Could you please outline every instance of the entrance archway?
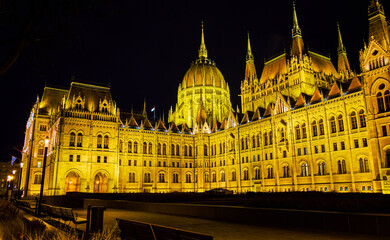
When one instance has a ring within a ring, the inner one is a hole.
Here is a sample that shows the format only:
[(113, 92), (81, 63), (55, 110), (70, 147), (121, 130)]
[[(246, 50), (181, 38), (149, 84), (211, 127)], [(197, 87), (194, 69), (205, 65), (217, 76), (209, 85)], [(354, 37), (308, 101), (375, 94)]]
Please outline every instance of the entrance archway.
[(65, 180), (65, 193), (68, 192), (79, 192), (80, 190), (80, 179), (81, 181), (79, 174), (73, 171), (72, 171), (68, 173)]
[(107, 192), (108, 178), (104, 173), (99, 172), (99, 173), (96, 174), (94, 180), (94, 192), (97, 193), (103, 193)]

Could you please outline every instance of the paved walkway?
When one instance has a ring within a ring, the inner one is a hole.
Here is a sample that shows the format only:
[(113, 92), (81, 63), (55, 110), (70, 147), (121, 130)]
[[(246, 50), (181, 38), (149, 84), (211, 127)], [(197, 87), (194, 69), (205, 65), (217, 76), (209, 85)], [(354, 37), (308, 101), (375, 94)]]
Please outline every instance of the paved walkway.
[[(275, 239), (282, 240), (287, 240), (296, 239), (303, 240), (307, 239), (324, 240), (355, 239), (353, 240), (384, 239), (390, 239), (390, 238), (382, 238), (377, 236), (356, 234), (328, 232), (313, 230), (294, 229), (269, 227), (265, 226), (255, 226), (224, 222), (195, 218), (171, 215), (131, 211), (116, 209), (107, 209), (104, 214), (104, 225), (112, 225), (116, 222), (115, 218), (138, 221), (161, 225), (213, 235), (215, 240), (254, 240), (258, 239), (271, 240)], [(86, 209), (74, 209), (81, 217), (86, 217)], [(85, 230), (85, 224), (78, 226), (80, 229)]]

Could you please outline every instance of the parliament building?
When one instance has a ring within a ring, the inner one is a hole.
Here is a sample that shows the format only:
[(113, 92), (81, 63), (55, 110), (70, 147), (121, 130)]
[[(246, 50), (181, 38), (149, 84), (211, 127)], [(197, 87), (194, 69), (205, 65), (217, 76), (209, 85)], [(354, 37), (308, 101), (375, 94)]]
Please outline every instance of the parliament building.
[(68, 88), (45, 87), (42, 96), (38, 97), (32, 108), (26, 127), (22, 161), (24, 165), (22, 179), (23, 191), (28, 195), (38, 195), (41, 186), (44, 155), (47, 148), (47, 157), (44, 186), (44, 195), (59, 195), (67, 192), (132, 193), (204, 192), (216, 188), (225, 188), (235, 193), (308, 191), (339, 192), (390, 193), (390, 24), (386, 19), (383, 7), (378, 0), (372, 0), (368, 8), (369, 38), (360, 52), (360, 73), (352, 72), (339, 27), (338, 44), (338, 60), (336, 68), (328, 56), (306, 49), (294, 5), (291, 49), (265, 62), (261, 74), (257, 75), (249, 37), (247, 49), (245, 76), (241, 82), (241, 111), (231, 107), (229, 86), (220, 70), (208, 56), (202, 25), (201, 42), (197, 60), (189, 68), (178, 88), (177, 104), (169, 110), (168, 121), (163, 120), (151, 121), (147, 116), (145, 107), (143, 113), (121, 112), (111, 94), (109, 87), (73, 81)]

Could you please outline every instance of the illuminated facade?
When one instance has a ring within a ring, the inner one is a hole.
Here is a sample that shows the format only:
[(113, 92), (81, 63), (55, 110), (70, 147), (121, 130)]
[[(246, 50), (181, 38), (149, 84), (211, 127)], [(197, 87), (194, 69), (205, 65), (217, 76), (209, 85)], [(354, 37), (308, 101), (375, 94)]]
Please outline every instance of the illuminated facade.
[(369, 8), (369, 42), (360, 53), (361, 75), (351, 71), (339, 28), (338, 65), (336, 69), (328, 57), (306, 50), (294, 6), (292, 50), (266, 62), (259, 79), (257, 75), (249, 37), (245, 73), (241, 86), (242, 113), (234, 112), (231, 107), (229, 89), (221, 73), (208, 58), (204, 42), (203, 27), (199, 58), (186, 73), (178, 91), (178, 102), (174, 112), (170, 111), (169, 124), (162, 121), (150, 122), (145, 113), (139, 114), (120, 112), (111, 96), (109, 88), (73, 82), (69, 89), (45, 88), (42, 97), (36, 101), (27, 124), (23, 160), (27, 166), (23, 168), (23, 185), (28, 194), (38, 194), (45, 137), (50, 139), (45, 187), (45, 194), (56, 195), (71, 191), (96, 192), (201, 192), (215, 188), (226, 188), (238, 193), (250, 191), (259, 192), (304, 191), (369, 192), (389, 193), (390, 147), (390, 88), (389, 60), (390, 54), (389, 30), (383, 9), (378, 0), (373, 0)]

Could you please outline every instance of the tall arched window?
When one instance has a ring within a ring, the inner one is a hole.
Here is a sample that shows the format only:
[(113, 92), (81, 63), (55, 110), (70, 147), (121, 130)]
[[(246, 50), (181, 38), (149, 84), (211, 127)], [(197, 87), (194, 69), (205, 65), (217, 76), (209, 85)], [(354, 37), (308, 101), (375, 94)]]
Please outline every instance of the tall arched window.
[(260, 168), (255, 168), (254, 171), (254, 178), (255, 180), (259, 180), (261, 177), (261, 173)]
[(138, 153), (138, 142), (136, 141), (134, 141), (133, 148), (134, 153)]
[(340, 114), (338, 117), (338, 122), (339, 132), (343, 132), (344, 130), (343, 116)]
[(306, 139), (307, 138), (307, 134), (306, 127), (305, 123), (303, 124), (302, 125), (302, 139)]
[(272, 145), (273, 144), (272, 131), (270, 131), (269, 134), (269, 145)]
[(175, 145), (173, 144), (171, 144), (171, 155), (174, 156), (175, 154)]
[(267, 178), (269, 179), (273, 178), (273, 167), (272, 166), (268, 166), (267, 169)]
[(98, 135), (97, 138), (97, 148), (102, 148), (102, 135)]
[(232, 171), (232, 176), (231, 181), (236, 181), (236, 171)]
[(192, 154), (192, 146), (189, 146), (188, 152), (189, 150), (189, 155), (191, 158)]
[(147, 142), (144, 142), (143, 145), (143, 154), (147, 154)]
[(38, 173), (34, 175), (34, 184), (41, 184), (42, 180), (42, 174), (40, 173)]
[(319, 122), (319, 129), (320, 135), (324, 135), (324, 126), (323, 119), (320, 119)]
[(332, 133), (336, 133), (337, 130), (336, 129), (335, 117), (333, 115), (330, 119), (331, 134)]
[(212, 182), (216, 182), (216, 173), (214, 172), (212, 172)]
[(378, 113), (381, 113), (385, 111), (384, 104), (384, 100), (382, 96), (382, 93), (380, 92), (375, 96), (377, 97)]
[(314, 120), (312, 123), (312, 135), (315, 137), (318, 135), (317, 124), (316, 120), (315, 122)]
[(361, 128), (366, 127), (366, 118), (364, 110), (360, 110), (359, 113), (360, 126)]
[(285, 131), (283, 127), (282, 127), (280, 131), (280, 142), (284, 142), (285, 140)]
[(385, 109), (386, 112), (390, 111), (390, 94), (389, 90), (386, 90), (384, 93)]
[(337, 163), (338, 167), (338, 173), (341, 174), (345, 174), (347, 173), (346, 168), (346, 164), (345, 160), (340, 161), (340, 159)]
[(173, 173), (173, 181), (171, 182), (175, 183), (179, 183), (179, 174), (177, 173)]
[(187, 149), (188, 148), (187, 145), (184, 145), (184, 156), (188, 156)]
[(295, 128), (296, 135), (295, 133), (296, 137), (297, 140), (301, 139), (301, 134), (300, 127), (298, 124)]
[(82, 133), (78, 133), (77, 136), (77, 147), (82, 147), (83, 136)]
[(308, 164), (306, 163), (302, 163), (301, 166), (301, 176), (309, 176)]
[(135, 183), (135, 172), (130, 172), (129, 175), (129, 183)]
[(289, 164), (288, 166), (287, 164), (283, 166), (283, 177), (285, 178), (290, 177), (289, 168)]
[(261, 139), (260, 134), (257, 134), (256, 139), (257, 137), (257, 147), (260, 147), (260, 137)]
[(107, 149), (109, 148), (109, 137), (110, 136), (106, 135), (104, 137), (104, 148)]
[(144, 183), (151, 183), (151, 174), (149, 173), (145, 173), (144, 176)]
[(244, 150), (245, 148), (245, 138), (243, 138), (245, 137), (241, 138), (241, 150)]
[(220, 173), (220, 182), (225, 182), (225, 173), (226, 172), (222, 171)]
[(249, 180), (249, 173), (248, 169), (244, 169), (243, 174), (243, 180)]
[(123, 152), (123, 142), (121, 139), (119, 142), (119, 152)]
[(133, 147), (132, 141), (128, 141), (128, 153), (132, 153), (132, 145)]
[(74, 147), (75, 145), (75, 135), (76, 137), (75, 133), (71, 132), (73, 133), (70, 133), (70, 137), (69, 146)]
[(368, 159), (366, 158), (362, 159), (364, 158), (360, 158), (359, 160), (360, 172), (362, 173), (369, 172)]
[(180, 146), (178, 143), (176, 146), (176, 156), (180, 156)]
[(164, 172), (160, 172), (159, 175), (159, 183), (165, 183), (165, 173)]
[(351, 128), (353, 129), (357, 129), (358, 126), (357, 123), (356, 113), (354, 112), (352, 112), (350, 116), (351, 122)]
[(191, 179), (191, 173), (186, 173), (186, 183), (191, 183), (192, 182)]
[(148, 148), (148, 154), (153, 154), (153, 144), (150, 142), (149, 141)]
[(266, 133), (264, 133), (264, 146), (267, 146), (268, 144), (268, 134)]
[(209, 174), (207, 173), (206, 172), (204, 176), (204, 180), (207, 184), (209, 181)]
[(164, 142), (163, 147), (162, 155), (163, 153), (163, 155), (167, 155), (167, 150), (166, 152), (167, 146)]
[(206, 144), (204, 144), (204, 156), (208, 156), (208, 148)]
[(326, 174), (325, 163), (326, 162), (321, 162), (319, 163), (318, 164), (318, 175), (324, 175)]
[(158, 143), (157, 146), (157, 154), (160, 155), (161, 155), (161, 143)]
[(256, 138), (254, 134), (252, 137), (252, 148), (256, 148)]
[(385, 165), (386, 163), (386, 168), (389, 168), (390, 166), (390, 149), (387, 149), (386, 152), (386, 162)]

